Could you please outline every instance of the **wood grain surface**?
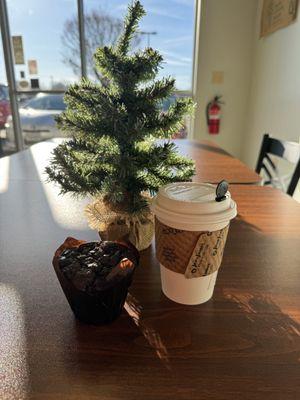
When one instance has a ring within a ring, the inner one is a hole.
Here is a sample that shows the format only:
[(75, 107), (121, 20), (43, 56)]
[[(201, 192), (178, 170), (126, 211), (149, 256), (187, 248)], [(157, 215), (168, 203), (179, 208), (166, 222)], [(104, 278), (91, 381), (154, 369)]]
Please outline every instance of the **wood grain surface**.
[(0, 193), (0, 400), (20, 399), (73, 400), (99, 399), (104, 400), (204, 400), (208, 399), (225, 400), (249, 399), (296, 400), (300, 397), (300, 206), (292, 198), (272, 188), (249, 185), (232, 185), (230, 189), (238, 207), (238, 217), (231, 223), (222, 266), (219, 272), (213, 300), (198, 306), (183, 306), (168, 300), (161, 292), (159, 269), (153, 246), (144, 252), (121, 317), (110, 325), (98, 327), (83, 324), (76, 321), (63, 294), (51, 264), (54, 250), (70, 235), (79, 239), (97, 240), (97, 234), (89, 230), (81, 212), (87, 200), (78, 202), (68, 196), (59, 196), (59, 189), (44, 182), (42, 173), (43, 153), (35, 150), (25, 160), (31, 179), (13, 179), (22, 170), (12, 162), (6, 168), (7, 180), (1, 179)]
[(16, 399), (77, 400), (93, 399), (110, 400), (204, 400), (209, 399), (226, 400), (249, 399), (295, 400), (300, 398), (300, 206), (291, 198), (275, 189), (250, 185), (232, 185), (231, 192), (238, 205), (238, 217), (231, 223), (222, 266), (219, 273), (213, 299), (200, 306), (183, 306), (168, 300), (161, 292), (159, 270), (153, 247), (143, 252), (122, 316), (111, 325), (100, 327), (85, 325), (75, 320), (57, 280), (51, 262), (55, 250), (69, 234), (79, 239), (96, 240), (98, 235), (88, 229), (82, 215), (83, 203), (59, 196), (57, 189), (40, 181), (10, 180), (0, 196), (0, 400)]
[(196, 175), (193, 181), (202, 182), (218, 183), (225, 178), (229, 183), (240, 184), (258, 184), (261, 182), (261, 178), (255, 171), (251, 169), (238, 159), (232, 156), (212, 141), (200, 140), (202, 141), (194, 140), (179, 139), (174, 141), (179, 149), (180, 153), (188, 156), (194, 160), (196, 165)]

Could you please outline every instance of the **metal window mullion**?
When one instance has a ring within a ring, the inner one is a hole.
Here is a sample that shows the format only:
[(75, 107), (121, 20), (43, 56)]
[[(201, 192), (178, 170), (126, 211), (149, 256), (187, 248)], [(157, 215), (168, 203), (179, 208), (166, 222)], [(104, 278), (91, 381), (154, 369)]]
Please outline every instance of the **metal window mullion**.
[(10, 103), (12, 115), (14, 133), (17, 151), (24, 150), (24, 143), (19, 113), (18, 105), (16, 84), (14, 70), (14, 62), (12, 50), (11, 38), (10, 31), (7, 8), (6, 0), (0, 0), (0, 20), (2, 39), (3, 50), (5, 62), (6, 72), (8, 85), (9, 89)]
[(65, 92), (65, 90), (63, 89), (57, 89), (50, 90), (44, 89), (39, 89), (35, 90), (18, 90), (15, 92), (19, 95), (35, 95), (39, 93), (48, 94), (64, 94)]
[(85, 26), (84, 17), (83, 0), (77, 0), (78, 14), (78, 20), (79, 40), (80, 49), (81, 69), (81, 77), (86, 78), (87, 76), (87, 64), (86, 57), (85, 36)]
[[(192, 97), (195, 102), (197, 98), (198, 88), (198, 65), (199, 61), (200, 33), (201, 8), (201, 0), (195, 0), (195, 15), (194, 22), (195, 20), (194, 31), (194, 37), (193, 60), (192, 83)], [(194, 128), (195, 130), (195, 120), (196, 116), (192, 118), (191, 127), (191, 133), (189, 136), (192, 140), (195, 136)], [(195, 113), (199, 112), (199, 109), (196, 108)]]
[(175, 89), (174, 94), (176, 94), (180, 96), (186, 96), (191, 97), (193, 96), (193, 92), (190, 90), (176, 90)]

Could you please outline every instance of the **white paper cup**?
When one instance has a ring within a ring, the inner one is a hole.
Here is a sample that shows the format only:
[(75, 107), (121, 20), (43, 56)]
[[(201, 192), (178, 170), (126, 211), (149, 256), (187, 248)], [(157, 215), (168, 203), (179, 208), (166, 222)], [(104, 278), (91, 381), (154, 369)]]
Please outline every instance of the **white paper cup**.
[(190, 279), (186, 279), (182, 274), (174, 272), (166, 268), (160, 264), (161, 280), (163, 293), (170, 299), (178, 303), (189, 305), (194, 305), (201, 304), (207, 301), (212, 297), (218, 272), (218, 270), (211, 274), (206, 276)]
[[(229, 192), (227, 192), (226, 197), (223, 201), (216, 201), (216, 185), (187, 182), (188, 183), (175, 183), (167, 185), (161, 188), (152, 203), (152, 209), (158, 221), (157, 224), (163, 224), (165, 230), (169, 230), (171, 235), (168, 239), (172, 238), (172, 234), (194, 232), (192, 236), (198, 238), (203, 233), (211, 232), (216, 235), (222, 230), (229, 225), (230, 220), (237, 215), (236, 203), (232, 200)], [(163, 293), (169, 298), (174, 301), (183, 304), (192, 305), (204, 303), (212, 297), (218, 272), (218, 269), (209, 274), (201, 276), (186, 278), (187, 261), (185, 261), (186, 265), (178, 265), (178, 261), (167, 261), (164, 266), (157, 253), (160, 262), (161, 280)], [(187, 258), (192, 253), (195, 246), (194, 242), (189, 243), (185, 242), (183, 250), (188, 247)], [(223, 250), (226, 240), (226, 236), (219, 250), (222, 258)], [(174, 251), (180, 252), (180, 243), (177, 242)], [(161, 240), (157, 236), (155, 240)]]

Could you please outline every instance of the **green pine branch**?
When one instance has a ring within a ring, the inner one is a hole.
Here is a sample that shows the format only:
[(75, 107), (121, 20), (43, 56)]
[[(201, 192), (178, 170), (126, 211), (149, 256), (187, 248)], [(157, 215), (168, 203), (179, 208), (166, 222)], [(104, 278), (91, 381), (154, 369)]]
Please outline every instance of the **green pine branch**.
[(135, 77), (134, 80), (137, 82), (141, 83), (155, 78), (160, 69), (163, 59), (162, 55), (158, 51), (151, 48), (147, 48), (142, 51), (139, 51), (129, 58), (128, 63), (128, 67), (131, 75)]
[(140, 2), (141, 1), (134, 1), (128, 8), (128, 12), (125, 18), (124, 23), (124, 27), (123, 32), (120, 37), (117, 44), (117, 49), (118, 53), (122, 55), (126, 55), (128, 51), (131, 41), (137, 31), (139, 20), (146, 14), (144, 9)]
[(161, 112), (157, 117), (152, 119), (146, 123), (146, 129), (154, 136), (158, 138), (169, 138), (180, 129), (183, 125), (183, 120), (184, 116), (192, 113), (194, 106), (193, 100), (190, 98), (182, 98), (177, 100), (175, 104), (171, 105), (167, 112)]
[(163, 59), (159, 52), (151, 48), (147, 48), (141, 51), (138, 51), (131, 56), (125, 56), (118, 53), (111, 47), (104, 47), (96, 50), (94, 58), (95, 58), (96, 65), (103, 76), (111, 80), (125, 89), (128, 87), (133, 87), (137, 84), (154, 78), (158, 72)]
[(175, 79), (170, 77), (166, 78), (164, 78), (151, 84), (148, 86), (137, 90), (137, 99), (147, 100), (149, 103), (154, 102), (159, 100), (160, 101), (168, 97), (174, 92), (175, 88)]
[(75, 107), (69, 108), (58, 116), (56, 119), (58, 126), (61, 130), (75, 135), (78, 134), (83, 140), (86, 135), (86, 132), (95, 137), (109, 136), (112, 137), (123, 137), (123, 133), (127, 128), (126, 121), (127, 123), (127, 111), (124, 104), (119, 104), (114, 107), (107, 107), (106, 112), (101, 112), (105, 105), (103, 104), (98, 107), (88, 107), (83, 102)]
[(69, 108), (75, 108), (81, 105), (85, 106), (88, 108), (101, 107), (104, 112), (109, 111), (117, 104), (118, 97), (116, 94), (112, 95), (109, 89), (105, 87), (95, 84), (87, 79), (83, 78), (80, 83), (76, 83), (69, 86), (65, 93), (64, 101)]

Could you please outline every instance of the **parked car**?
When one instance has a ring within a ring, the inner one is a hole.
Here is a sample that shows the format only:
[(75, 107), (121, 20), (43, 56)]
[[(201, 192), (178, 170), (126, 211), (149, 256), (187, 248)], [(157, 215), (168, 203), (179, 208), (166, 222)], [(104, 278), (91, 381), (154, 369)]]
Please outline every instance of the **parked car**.
[[(38, 94), (20, 106), (19, 111), (23, 135), (25, 143), (34, 143), (56, 137), (62, 137), (63, 135), (56, 126), (55, 117), (57, 115), (66, 109), (62, 94)], [(9, 117), (6, 124), (6, 137), (9, 142), (14, 142), (14, 137), (13, 126), (11, 117)]]
[(9, 99), (8, 88), (6, 85), (0, 84), (0, 129), (4, 129), (6, 123), (8, 118), (11, 113), (10, 104)]

